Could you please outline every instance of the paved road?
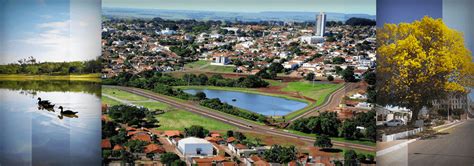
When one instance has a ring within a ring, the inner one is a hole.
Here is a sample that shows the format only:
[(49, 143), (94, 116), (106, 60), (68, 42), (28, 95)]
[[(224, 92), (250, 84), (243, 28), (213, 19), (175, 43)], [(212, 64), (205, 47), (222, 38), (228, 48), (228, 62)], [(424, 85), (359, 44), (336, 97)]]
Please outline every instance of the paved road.
[[(168, 104), (174, 107), (198, 114), (230, 124), (240, 128), (240, 129), (252, 131), (260, 133), (264, 133), (278, 137), (284, 137), (298, 139), (310, 143), (314, 143), (315, 139), (312, 137), (301, 136), (276, 129), (272, 129), (271, 127), (262, 125), (253, 124), (250, 122), (230, 116), (224, 113), (207, 109), (191, 103), (185, 102), (181, 102), (174, 100), (167, 96), (149, 92), (141, 89), (136, 88), (126, 87), (112, 86), (113, 88), (117, 88), (134, 94), (142, 96), (161, 102)], [(368, 151), (375, 151), (375, 147), (357, 144), (343, 142), (337, 141), (332, 141), (335, 146), (339, 147), (356, 149)], [(110, 86), (103, 86), (106, 87), (112, 87)]]
[(442, 132), (433, 138), (419, 140), (409, 144), (403, 148), (393, 152), (391, 152), (377, 158), (377, 164), (392, 166), (406, 165), (415, 166), (474, 166), (474, 118), (464, 123)]
[(342, 99), (347, 92), (351, 91), (357, 87), (357, 84), (355, 83), (345, 83), (345, 85), (341, 88), (332, 93), (328, 98), (323, 104), (312, 109), (308, 111), (289, 120), (289, 122), (296, 120), (303, 117), (307, 117), (314, 116), (318, 115), (319, 111), (333, 110), (334, 108), (338, 107), (342, 100)]

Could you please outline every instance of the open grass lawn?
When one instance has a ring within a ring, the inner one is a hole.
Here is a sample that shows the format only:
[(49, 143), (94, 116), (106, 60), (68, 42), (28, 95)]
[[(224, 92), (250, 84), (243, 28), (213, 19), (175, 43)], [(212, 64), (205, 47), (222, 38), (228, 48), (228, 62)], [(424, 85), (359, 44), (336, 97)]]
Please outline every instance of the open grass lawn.
[(315, 83), (314, 84), (310, 82), (289, 82), (286, 87), (281, 90), (285, 91), (298, 92), (303, 95), (310, 98), (317, 100), (316, 105), (319, 105), (323, 103), (329, 95), (330, 94), (338, 89), (343, 86), (343, 84)]
[(101, 96), (101, 101), (109, 106), (119, 105), (121, 103), (115, 100), (105, 96)]
[(271, 86), (281, 86), (283, 83), (281, 81), (277, 80), (268, 80), (266, 79), (265, 81), (269, 82)]
[(221, 131), (234, 130), (236, 129), (236, 127), (226, 124), (222, 122), (199, 115), (185, 111), (182, 110), (172, 109), (160, 115), (157, 115), (159, 122), (161, 126), (156, 129), (161, 130), (184, 130), (184, 128), (189, 127), (193, 125), (198, 125), (202, 126), (206, 129), (213, 131), (217, 130)]
[[(145, 107), (153, 111), (157, 109), (164, 110), (165, 113), (157, 115), (157, 117), (161, 126), (156, 129), (161, 130), (182, 130), (193, 125), (199, 125), (211, 131), (216, 130), (222, 131), (233, 130), (237, 129), (236, 127), (229, 125), (219, 121), (196, 114), (182, 110), (179, 110), (167, 104), (159, 102), (147, 101), (149, 99), (144, 97), (139, 96), (123, 91), (113, 88), (103, 88), (102, 92), (121, 99), (131, 101), (133, 104)], [(120, 102), (102, 95), (102, 102), (111, 105), (115, 105), (120, 104)], [(115, 91), (115, 94), (111, 93)], [(132, 98), (134, 100), (128, 100)]]
[(205, 65), (209, 65), (210, 63), (210, 61), (200, 60), (199, 61), (191, 62), (193, 63), (188, 63), (184, 65), (185, 67), (185, 69), (198, 69), (203, 66)]
[(196, 70), (212, 72), (229, 73), (233, 73), (235, 67), (231, 66), (226, 66), (210, 65), (211, 61), (200, 60), (191, 63), (185, 64), (185, 69), (192, 70)]
[(138, 105), (139, 105), (147, 108), (151, 110), (157, 110), (155, 109), (164, 110), (169, 110), (171, 107), (168, 105), (164, 103), (158, 102), (136, 102), (133, 104)]
[(234, 66), (223, 66), (213, 65), (209, 65), (201, 69), (204, 70), (213, 72), (228, 73), (233, 73), (235, 68)]
[(105, 94), (113, 96), (123, 100), (134, 101), (144, 101), (149, 99), (147, 98), (133, 94), (117, 89), (114, 88), (102, 87), (102, 93)]

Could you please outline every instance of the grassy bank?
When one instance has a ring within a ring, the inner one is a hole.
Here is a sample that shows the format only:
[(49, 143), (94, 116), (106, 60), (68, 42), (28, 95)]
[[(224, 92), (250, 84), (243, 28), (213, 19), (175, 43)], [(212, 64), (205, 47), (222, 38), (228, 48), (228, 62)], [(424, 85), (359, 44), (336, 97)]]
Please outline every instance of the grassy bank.
[(329, 84), (331, 83), (326, 84), (305, 82), (289, 82), (282, 90), (282, 91), (293, 92), (297, 92), (301, 94), (306, 97), (316, 100), (317, 101), (310, 104), (310, 105), (304, 108), (290, 113), (286, 115), (286, 119), (291, 119), (305, 112), (309, 111), (315, 107), (316, 107), (321, 105), (328, 100), (330, 95), (337, 90), (343, 87), (345, 85), (341, 84)]
[[(113, 88), (103, 88), (103, 93), (110, 95), (122, 100), (126, 100), (132, 102), (133, 104), (145, 107), (153, 111), (157, 109), (166, 111), (164, 113), (156, 116), (159, 121), (160, 127), (156, 128), (159, 130), (182, 130), (193, 125), (199, 125), (209, 130), (225, 131), (229, 130), (233, 130), (237, 129), (236, 127), (229, 125), (219, 121), (196, 114), (186, 111), (174, 108), (167, 104), (155, 101), (151, 101), (147, 98), (139, 96), (123, 91)], [(111, 106), (120, 104), (120, 102), (106, 96), (102, 96), (102, 102)]]
[(28, 80), (61, 80), (80, 81), (86, 81), (99, 82), (101, 81), (99, 73), (95, 73), (91, 74), (82, 74), (62, 75), (36, 75), (16, 74), (0, 74), (0, 80), (11, 80), (15, 81)]

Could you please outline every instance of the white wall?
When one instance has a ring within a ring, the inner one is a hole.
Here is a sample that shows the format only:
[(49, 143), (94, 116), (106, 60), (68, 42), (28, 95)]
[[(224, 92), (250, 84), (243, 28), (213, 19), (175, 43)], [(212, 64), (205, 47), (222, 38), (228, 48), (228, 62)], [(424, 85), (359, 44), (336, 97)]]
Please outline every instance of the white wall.
[(196, 143), (190, 144), (192, 143), (186, 144), (182, 144), (182, 143), (178, 145), (178, 149), (185, 155), (197, 155), (197, 153), (196, 149), (201, 148), (201, 155), (213, 155), (213, 148), (212, 144), (200, 143)]

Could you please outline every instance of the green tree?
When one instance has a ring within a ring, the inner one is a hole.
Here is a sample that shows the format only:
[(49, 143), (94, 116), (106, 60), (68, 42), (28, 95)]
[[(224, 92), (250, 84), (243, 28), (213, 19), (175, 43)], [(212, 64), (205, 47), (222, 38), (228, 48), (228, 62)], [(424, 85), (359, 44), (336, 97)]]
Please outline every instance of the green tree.
[(180, 157), (176, 154), (171, 152), (167, 152), (161, 155), (160, 156), (160, 160), (163, 164), (170, 165), (172, 165), (170, 164), (177, 160), (180, 160)]
[(305, 77), (305, 79), (309, 81), (313, 81), (315, 77), (315, 74), (312, 72), (308, 73)]
[(129, 147), (131, 152), (134, 153), (142, 153), (144, 149), (144, 146), (148, 145), (148, 143), (144, 141), (138, 140), (130, 140), (129, 142), (125, 143), (125, 146)]
[(314, 146), (315, 146), (319, 147), (323, 149), (332, 148), (333, 145), (330, 138), (328, 138), (330, 137), (324, 134), (316, 136), (316, 140), (314, 144)]
[(197, 137), (202, 138), (206, 137), (209, 133), (210, 132), (202, 127), (203, 126), (192, 125), (191, 127), (187, 128), (184, 129), (186, 136), (191, 137)]
[(354, 82), (355, 80), (354, 72), (354, 68), (352, 66), (348, 66), (345, 70), (342, 71), (342, 77), (344, 78), (345, 82)]
[(203, 92), (198, 92), (194, 95), (200, 100), (206, 99), (206, 94)]
[(335, 57), (332, 59), (332, 63), (335, 64), (341, 64), (345, 63), (345, 58), (341, 57)]
[(330, 74), (327, 78), (328, 81), (333, 81), (334, 79), (335, 78), (331, 75)]
[(355, 151), (353, 150), (347, 150), (346, 152), (345, 150), (344, 157), (344, 166), (357, 166), (357, 155)]
[(264, 150), (263, 157), (264, 159), (269, 162), (283, 163), (287, 163), (296, 159), (296, 155), (297, 151), (295, 147), (293, 146), (288, 147), (284, 147), (279, 145), (272, 145), (270, 149), (265, 151)]

